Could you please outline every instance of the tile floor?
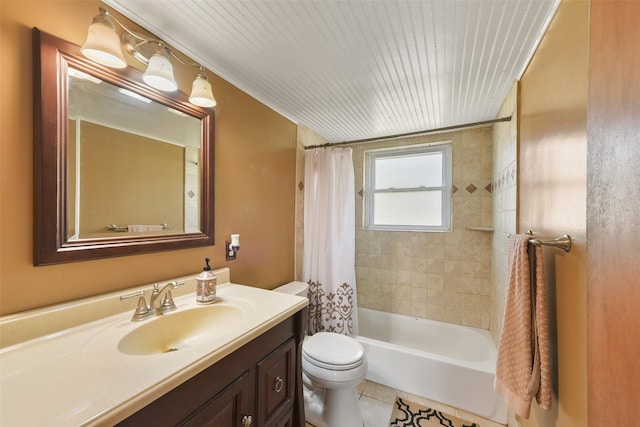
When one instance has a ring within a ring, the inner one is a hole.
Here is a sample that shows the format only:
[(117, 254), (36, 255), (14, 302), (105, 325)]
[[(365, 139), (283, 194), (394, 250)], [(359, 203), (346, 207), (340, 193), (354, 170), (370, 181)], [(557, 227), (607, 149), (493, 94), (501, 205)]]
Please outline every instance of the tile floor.
[[(456, 408), (446, 405), (418, 396), (391, 388), (366, 380), (358, 386), (358, 393), (360, 397), (360, 403), (364, 418), (364, 427), (388, 427), (390, 417), (392, 412), (392, 408), (397, 396), (459, 417), (477, 423), (481, 427), (504, 427), (503, 425), (491, 421)], [(307, 423), (305, 427), (314, 427)]]

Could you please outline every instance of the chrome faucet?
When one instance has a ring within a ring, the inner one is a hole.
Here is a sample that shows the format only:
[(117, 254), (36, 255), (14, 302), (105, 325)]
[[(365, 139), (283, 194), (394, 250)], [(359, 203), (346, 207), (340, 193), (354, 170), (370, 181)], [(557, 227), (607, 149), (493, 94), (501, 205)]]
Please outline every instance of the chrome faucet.
[(154, 286), (150, 299), (149, 309), (153, 315), (158, 315), (168, 311), (176, 310), (176, 306), (172, 297), (171, 290), (181, 285), (176, 280), (168, 283), (160, 289), (157, 283)]
[(172, 297), (171, 290), (176, 288), (184, 284), (184, 282), (172, 281), (161, 288), (155, 283), (150, 298), (149, 306), (147, 306), (144, 291), (140, 291), (130, 294), (124, 295), (120, 297), (120, 301), (135, 297), (139, 297), (137, 307), (132, 317), (131, 321), (139, 321), (144, 320), (152, 316), (159, 315), (169, 311), (175, 310), (176, 306)]

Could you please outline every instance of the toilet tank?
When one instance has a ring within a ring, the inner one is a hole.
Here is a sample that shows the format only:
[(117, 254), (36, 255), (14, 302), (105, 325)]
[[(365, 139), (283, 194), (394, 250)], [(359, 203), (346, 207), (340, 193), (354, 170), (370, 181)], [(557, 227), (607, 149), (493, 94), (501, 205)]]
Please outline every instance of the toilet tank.
[(307, 283), (298, 281), (294, 281), (286, 284), (273, 289), (274, 291), (284, 293), (296, 295), (304, 297), (308, 297), (308, 289), (309, 287)]

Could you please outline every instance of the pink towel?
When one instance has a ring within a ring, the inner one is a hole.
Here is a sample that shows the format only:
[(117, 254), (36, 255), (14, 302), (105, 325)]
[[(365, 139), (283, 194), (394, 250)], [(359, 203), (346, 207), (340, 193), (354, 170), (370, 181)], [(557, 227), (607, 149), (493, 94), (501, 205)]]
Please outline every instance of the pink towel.
[[(496, 375), (494, 386), (497, 392), (503, 395), (509, 407), (522, 418), (529, 418), (531, 399), (535, 396), (538, 403), (543, 409), (551, 409), (551, 381), (549, 355), (548, 315), (546, 305), (545, 281), (542, 248), (538, 245), (530, 253), (528, 241), (532, 236), (526, 234), (510, 236), (509, 247), (508, 289), (503, 324), (499, 342)], [(535, 283), (532, 283), (530, 271), (533, 264), (535, 269)]]

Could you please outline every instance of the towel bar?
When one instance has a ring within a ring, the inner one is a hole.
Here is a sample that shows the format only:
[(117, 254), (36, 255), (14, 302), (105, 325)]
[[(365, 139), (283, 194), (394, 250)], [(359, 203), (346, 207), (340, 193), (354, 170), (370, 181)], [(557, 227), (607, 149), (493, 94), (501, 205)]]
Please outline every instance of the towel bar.
[[(529, 240), (529, 244), (536, 246), (540, 246), (541, 245), (546, 246), (550, 246), (561, 249), (568, 253), (570, 251), (572, 243), (572, 238), (567, 234), (563, 235), (553, 240), (544, 240), (533, 238)], [(526, 234), (534, 235), (530, 229)]]
[(546, 241), (538, 239), (530, 239), (529, 243), (535, 246), (543, 245), (546, 246), (552, 246), (563, 250), (568, 253), (570, 252), (572, 241), (569, 235), (566, 234), (553, 240)]
[[(119, 232), (127, 232), (129, 227), (127, 226), (118, 226), (115, 224), (108, 224), (106, 228), (110, 231)], [(161, 224), (160, 224), (163, 230), (169, 229), (169, 225), (165, 223)]]

